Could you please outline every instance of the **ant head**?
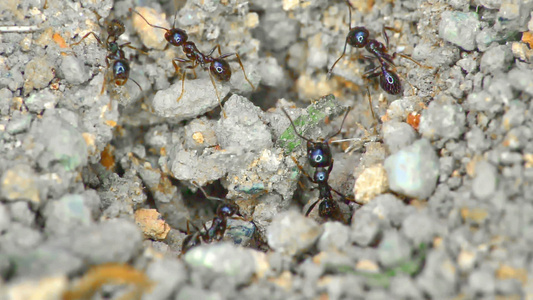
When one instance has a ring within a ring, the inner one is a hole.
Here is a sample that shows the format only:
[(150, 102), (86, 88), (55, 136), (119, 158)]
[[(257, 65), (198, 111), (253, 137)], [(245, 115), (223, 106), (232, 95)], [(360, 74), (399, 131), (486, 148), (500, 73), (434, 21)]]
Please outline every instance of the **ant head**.
[(107, 26), (107, 30), (108, 36), (112, 36), (116, 39), (125, 32), (125, 28), (123, 22), (117, 19), (113, 19)]
[(231, 69), (229, 65), (225, 60), (221, 59), (214, 59), (210, 66), (210, 71), (213, 76), (219, 81), (225, 82), (230, 80), (231, 76)]
[(401, 83), (400, 79), (398, 75), (392, 71), (385, 69), (387, 68), (382, 68), (382, 71), (380, 77), (380, 85), (383, 90), (388, 93), (392, 95), (397, 95), (401, 93), (402, 89)]
[(239, 213), (239, 206), (235, 204), (229, 203), (224, 203), (226, 204), (221, 204), (217, 209), (217, 210), (216, 214), (221, 217), (229, 217)]
[(128, 62), (124, 60), (116, 60), (113, 65), (113, 74), (114, 80), (116, 85), (120, 86), (124, 85), (127, 81), (129, 77), (130, 68)]
[(308, 160), (311, 166), (315, 168), (320, 167), (325, 167), (331, 165), (332, 157), (331, 150), (327, 142), (315, 142), (307, 141)]
[(167, 42), (174, 46), (180, 47), (181, 46), (188, 40), (188, 36), (186, 32), (184, 30), (177, 28), (173, 28), (171, 29), (166, 31), (165, 36), (165, 40), (166, 38)]
[(347, 37), (347, 43), (351, 45), (353, 47), (362, 48), (366, 46), (368, 44), (369, 40), (369, 31), (364, 27), (355, 27), (350, 30), (350, 31)]

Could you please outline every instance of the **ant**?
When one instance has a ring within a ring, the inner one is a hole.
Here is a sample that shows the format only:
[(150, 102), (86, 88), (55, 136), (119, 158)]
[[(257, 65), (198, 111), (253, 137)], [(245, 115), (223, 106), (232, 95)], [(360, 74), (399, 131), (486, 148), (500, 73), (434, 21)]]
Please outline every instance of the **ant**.
[(422, 67), (422, 65), (410, 57), (396, 52), (395, 51), (392, 55), (388, 54), (389, 43), (389, 39), (385, 29), (390, 30), (395, 30), (390, 27), (382, 27), (382, 34), (386, 42), (386, 46), (375, 39), (371, 39), (369, 31), (364, 27), (351, 27), (352, 12), (351, 10), (353, 7), (350, 2), (346, 0), (349, 10), (349, 28), (350, 30), (345, 41), (343, 53), (334, 63), (328, 72), (328, 76), (331, 76), (333, 69), (337, 63), (346, 54), (347, 44), (353, 47), (364, 48), (374, 56), (362, 56), (367, 59), (377, 59), (380, 65), (369, 70), (364, 73), (364, 77), (371, 78), (379, 76), (380, 86), (386, 92), (392, 95), (397, 95), (401, 93), (402, 87), (399, 76), (392, 70), (395, 66), (393, 60), (398, 56), (409, 59), (418, 65)]
[[(108, 53), (106, 57), (106, 63), (108, 70), (112, 62), (113, 79), (116, 86), (121, 86), (125, 85), (129, 78), (130, 68), (129, 61), (126, 59), (125, 54), (122, 48), (127, 47), (145, 53), (137, 48), (131, 46), (129, 42), (119, 45), (117, 41), (120, 35), (122, 35), (125, 31), (124, 25), (119, 19), (112, 19), (107, 26), (107, 38), (104, 43), (98, 35), (92, 31), (88, 33), (79, 41), (70, 45), (71, 47), (79, 44), (90, 35), (93, 35), (99, 44), (107, 49)], [(104, 76), (103, 87), (102, 85), (101, 94), (105, 93), (104, 92), (106, 80), (106, 76)], [(131, 79), (139, 88), (141, 92), (143, 91), (140, 85), (133, 79)], [(100, 18), (100, 17), (95, 11), (94, 13)]]
[[(185, 68), (194, 70), (199, 65), (208, 72), (212, 83), (215, 90), (218, 101), (225, 118), (226, 116), (213, 76), (217, 81), (226, 82), (230, 80), (232, 73), (229, 63), (224, 59), (226, 58), (235, 55), (246, 79), (254, 91), (255, 88), (247, 76), (239, 54), (237, 53), (222, 54), (220, 44), (212, 48), (208, 54), (204, 54), (197, 48), (195, 42), (189, 41), (186, 31), (175, 27), (175, 23), (176, 17), (174, 17), (174, 22), (173, 27), (169, 29), (149, 23), (147, 19), (135, 10), (129, 9), (140, 16), (149, 26), (160, 29), (165, 30), (165, 38), (169, 44), (178, 47), (182, 47), (183, 52), (186, 54), (187, 59), (179, 58), (174, 58), (172, 62), (177, 74), (180, 68), (177, 63), (192, 63)], [(182, 74), (182, 88), (181, 93), (176, 101), (179, 102), (184, 94), (184, 84), (186, 69)], [(219, 56), (214, 58), (212, 55), (215, 50), (218, 50)]]
[[(227, 229), (227, 219), (235, 215), (239, 215), (239, 208), (237, 204), (225, 202), (221, 204), (217, 207), (216, 214), (212, 221), (211, 225), (208, 229), (203, 223), (204, 233), (193, 225), (197, 230), (197, 232), (186, 236), (182, 243), (182, 254), (193, 248), (203, 243), (210, 243), (213, 241), (221, 241)], [(224, 199), (207, 195), (202, 187), (198, 186), (206, 198), (211, 200), (224, 201)]]
[(305, 215), (308, 216), (315, 206), (319, 203), (319, 216), (325, 219), (331, 219), (346, 223), (339, 206), (332, 196), (331, 191), (336, 193), (345, 199), (361, 204), (354, 199), (350, 199), (345, 196), (331, 187), (328, 182), (330, 174), (333, 168), (334, 161), (329, 144), (331, 139), (340, 133), (345, 120), (351, 108), (348, 108), (338, 131), (325, 139), (319, 139), (319, 141), (314, 141), (301, 135), (297, 130), (292, 120), (286, 110), (282, 108), (283, 113), (287, 116), (297, 136), (307, 141), (307, 156), (309, 163), (315, 170), (313, 177), (309, 176), (295, 158), (291, 157), (298, 167), (308, 178), (312, 182), (318, 185), (319, 194), (319, 198), (310, 206)]

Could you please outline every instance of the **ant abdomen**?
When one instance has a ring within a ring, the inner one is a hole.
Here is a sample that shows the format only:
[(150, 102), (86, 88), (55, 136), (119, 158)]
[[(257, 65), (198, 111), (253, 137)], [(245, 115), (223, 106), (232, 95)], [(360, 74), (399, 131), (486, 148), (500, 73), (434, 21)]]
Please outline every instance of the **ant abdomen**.
[(228, 62), (222, 59), (214, 59), (210, 66), (210, 71), (213, 76), (219, 81), (226, 82), (230, 80), (232, 74), (230, 66)]
[(114, 80), (116, 85), (120, 86), (124, 85), (127, 81), (129, 77), (130, 68), (128, 63), (126, 60), (118, 59), (120, 60), (116, 60), (113, 64), (113, 72)]
[(350, 31), (347, 37), (347, 43), (353, 47), (361, 48), (365, 47), (368, 43), (370, 34), (368, 30), (364, 27), (355, 27), (350, 30)]
[(384, 68), (383, 67), (381, 75), (380, 76), (380, 85), (382, 89), (388, 93), (393, 95), (397, 95), (401, 93), (402, 89), (401, 82), (399, 76), (393, 72), (389, 71)]

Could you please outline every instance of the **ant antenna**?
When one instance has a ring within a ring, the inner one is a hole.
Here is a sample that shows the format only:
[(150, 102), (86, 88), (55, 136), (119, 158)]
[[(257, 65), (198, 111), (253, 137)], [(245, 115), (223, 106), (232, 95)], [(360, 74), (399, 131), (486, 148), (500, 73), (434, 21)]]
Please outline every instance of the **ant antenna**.
[[(347, 48), (348, 36), (345, 41), (343, 52), (339, 58), (337, 59), (329, 70), (327, 74), (327, 77), (330, 78), (334, 68), (337, 63), (342, 59), (345, 54)], [(346, 2), (349, 7), (349, 27), (350, 31), (352, 30), (351, 23), (352, 15), (351, 8), (353, 8), (353, 7), (349, 1), (350, 0), (346, 0)]]
[(130, 7), (130, 12), (133, 12), (139, 15), (146, 23), (152, 27), (161, 29), (167, 31), (169, 31), (169, 29), (159, 26), (151, 24), (147, 19), (138, 12), (135, 10), (131, 8)]
[(285, 115), (286, 115), (290, 122), (293, 128), (296, 135), (301, 138), (309, 142), (314, 143), (313, 141), (305, 137), (298, 133), (297, 129), (289, 115), (285, 109), (285, 108), (282, 107), (282, 110)]
[(340, 127), (338, 131), (334, 134), (325, 139), (325, 141), (327, 141), (332, 138), (339, 134), (341, 131), (344, 123), (347, 117), (347, 116), (351, 109), (351, 107), (348, 107), (347, 111), (346, 112)]
[(225, 201), (225, 199), (220, 198), (212, 196), (207, 195), (207, 194), (203, 188), (194, 181), (191, 181), (192, 184), (196, 187), (202, 192), (206, 199), (220, 201)]
[(180, 10), (176, 9), (176, 14), (175, 12), (173, 23), (172, 28), (175, 28), (175, 24), (177, 17), (177, 15), (179, 11)]

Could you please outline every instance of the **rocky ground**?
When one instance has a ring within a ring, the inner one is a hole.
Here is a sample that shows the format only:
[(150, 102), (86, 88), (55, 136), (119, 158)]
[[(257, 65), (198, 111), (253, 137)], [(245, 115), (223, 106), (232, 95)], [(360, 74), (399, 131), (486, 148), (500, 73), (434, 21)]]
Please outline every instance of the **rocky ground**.
[[(321, 0), (245, 1), (241, 0), (115, 1), (8, 0), (0, 2), (0, 295), (5, 299), (533, 299), (533, 177), (533, 119), (529, 110), (533, 89), (533, 18), (533, 0), (416, 1), (352, 0), (351, 28), (346, 2)], [(402, 89), (398, 95), (386, 94), (375, 79), (365, 79), (364, 74), (378, 62), (365, 58), (366, 50), (349, 47), (328, 78), (328, 70), (341, 55), (349, 30), (364, 25), (372, 37), (384, 42), (382, 29), (388, 26), (389, 52), (410, 57), (418, 63), (398, 55), (393, 70), (401, 77)], [(315, 173), (307, 161), (306, 141), (296, 135), (281, 108), (285, 108), (300, 134), (314, 142), (343, 130), (330, 141), (335, 163), (327, 182), (347, 198), (332, 194), (341, 211), (340, 221), (324, 220), (318, 213), (318, 188), (302, 173)], [(133, 9), (154, 26), (183, 29), (202, 53), (226, 54), (232, 72), (229, 81), (218, 81), (199, 65), (192, 71), (190, 62), (171, 62), (186, 57), (182, 48), (167, 44), (164, 29), (151, 27)], [(228, 218), (223, 241), (204, 243), (183, 253), (183, 242), (210, 227), (220, 200), (238, 205), (240, 214)], [(121, 61), (131, 68), (126, 84), (117, 86), (113, 73), (117, 52), (111, 47), (115, 39), (125, 52)], [(114, 18), (123, 21), (125, 33), (108, 38), (107, 29)]]

